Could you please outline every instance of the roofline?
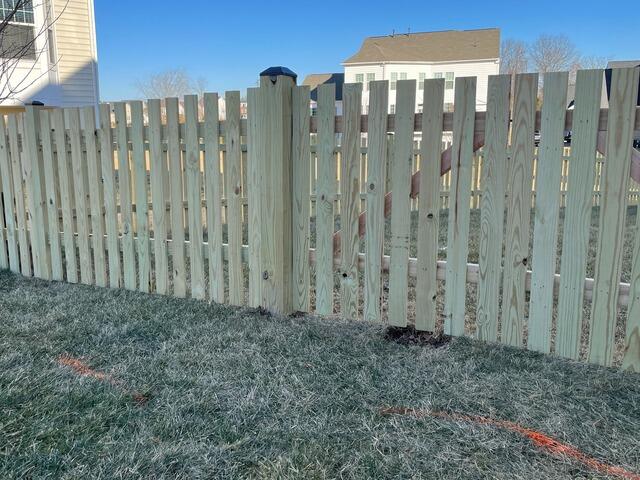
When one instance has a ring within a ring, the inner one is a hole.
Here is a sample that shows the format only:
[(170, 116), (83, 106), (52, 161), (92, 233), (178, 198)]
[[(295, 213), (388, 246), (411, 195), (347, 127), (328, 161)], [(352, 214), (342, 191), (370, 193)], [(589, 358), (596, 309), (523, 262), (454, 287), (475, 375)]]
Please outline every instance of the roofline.
[(365, 37), (365, 39), (374, 38), (384, 38), (398, 36), (405, 36), (421, 34), (443, 33), (450, 32), (470, 32), (485, 31), (496, 30), (500, 31), (500, 27), (486, 27), (488, 28), (468, 29), (464, 29), (460, 30), (454, 29), (440, 30), (432, 31), (410, 32), (406, 32), (390, 34)]
[(424, 65), (435, 65), (448, 64), (467, 63), (471, 63), (495, 61), (499, 61), (501, 57), (493, 57), (489, 58), (483, 58), (464, 60), (440, 61), (390, 61), (386, 60), (382, 61), (358, 62), (342, 62), (341, 65), (345, 66), (368, 65), (378, 65), (401, 64)]

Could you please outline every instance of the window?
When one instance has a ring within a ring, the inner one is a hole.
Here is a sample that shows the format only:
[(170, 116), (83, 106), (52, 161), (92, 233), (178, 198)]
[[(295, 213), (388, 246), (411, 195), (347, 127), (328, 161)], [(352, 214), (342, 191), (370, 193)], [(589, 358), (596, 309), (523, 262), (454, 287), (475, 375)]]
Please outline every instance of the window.
[(407, 78), (407, 72), (401, 72), (400, 75), (400, 79), (402, 80), (406, 80)]
[(441, 72), (435, 72), (434, 74), (434, 78), (437, 79), (443, 78), (443, 73)]
[(450, 102), (445, 102), (444, 107), (444, 111), (447, 112), (453, 112), (454, 110), (454, 104)]
[(396, 90), (396, 87), (398, 75), (397, 72), (391, 72), (391, 76), (390, 89), (392, 90)]
[(423, 104), (418, 104), (418, 108), (417, 106), (418, 113), (423, 113)]
[(358, 83), (364, 83), (364, 74), (356, 74), (355, 77), (355, 82)]
[(391, 104), (390, 107), (390, 112), (391, 114), (395, 114), (395, 104)]
[(424, 83), (426, 76), (426, 74), (424, 73), (419, 73), (418, 76), (418, 89), (420, 90), (424, 90)]
[[(0, 20), (5, 20), (13, 14), (13, 17), (9, 19), (12, 23), (18, 23), (34, 25), (33, 5), (31, 0), (27, 0), (18, 6), (20, 7), (16, 9), (16, 4), (18, 4), (19, 0), (2, 0), (0, 3)], [(15, 9), (15, 15), (13, 13)]]
[(368, 86), (369, 82), (375, 81), (375, 73), (367, 73), (366, 76), (367, 83), (365, 86), (365, 90), (368, 90), (369, 88)]
[(454, 72), (446, 72), (445, 79), (445, 90), (450, 90), (454, 88)]

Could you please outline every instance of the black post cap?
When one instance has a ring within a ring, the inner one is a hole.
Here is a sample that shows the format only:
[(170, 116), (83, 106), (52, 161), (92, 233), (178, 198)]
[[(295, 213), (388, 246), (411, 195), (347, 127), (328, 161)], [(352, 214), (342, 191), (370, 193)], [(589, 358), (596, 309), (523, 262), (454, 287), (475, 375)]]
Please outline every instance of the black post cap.
[(273, 66), (275, 67), (270, 67), (266, 69), (260, 73), (260, 77), (266, 76), (270, 77), (285, 76), (291, 77), (295, 82), (297, 79), (297, 74), (290, 69), (286, 67), (282, 66)]

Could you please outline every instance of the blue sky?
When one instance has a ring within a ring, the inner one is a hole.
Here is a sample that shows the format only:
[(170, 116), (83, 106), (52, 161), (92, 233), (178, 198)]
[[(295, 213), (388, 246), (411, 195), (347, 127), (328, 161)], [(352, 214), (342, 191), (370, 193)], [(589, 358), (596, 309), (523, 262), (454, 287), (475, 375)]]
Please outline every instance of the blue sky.
[(307, 73), (342, 71), (341, 62), (356, 51), (366, 36), (406, 32), (499, 27), (503, 38), (515, 38), (531, 42), (540, 34), (566, 34), (583, 54), (619, 59), (640, 58), (640, 41), (637, 2), (630, 0), (600, 2), (565, 0), (526, 2), (513, 1), (481, 2), (474, 0), (442, 1), (333, 1), (248, 1), (226, 2), (198, 0), (173, 1), (163, 0), (132, 1), (118, 0), (95, 0), (101, 98), (106, 101), (140, 97), (134, 86), (136, 79), (171, 68), (182, 68), (194, 77), (205, 77), (209, 91), (241, 90), (254, 85), (261, 70), (271, 65), (284, 65), (293, 69), (302, 79)]

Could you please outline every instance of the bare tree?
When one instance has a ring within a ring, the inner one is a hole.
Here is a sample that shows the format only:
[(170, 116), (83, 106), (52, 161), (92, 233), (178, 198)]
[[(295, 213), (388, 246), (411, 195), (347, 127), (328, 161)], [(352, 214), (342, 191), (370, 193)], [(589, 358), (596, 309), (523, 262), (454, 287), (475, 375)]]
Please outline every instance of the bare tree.
[(169, 69), (164, 71), (150, 75), (143, 79), (136, 81), (135, 86), (142, 96), (149, 98), (156, 98), (163, 99), (169, 97), (181, 97), (185, 95), (194, 93), (202, 95), (206, 87), (206, 80), (203, 78), (193, 79), (184, 69)]
[(597, 56), (583, 56), (578, 60), (577, 65), (577, 69), (604, 69), (607, 64), (609, 59), (605, 57)]
[(527, 54), (527, 47), (525, 43), (519, 40), (511, 39), (506, 39), (501, 43), (500, 73), (509, 74), (513, 75), (519, 73), (527, 72), (528, 63)]
[[(49, 69), (35, 75), (41, 56), (49, 54), (49, 31), (53, 25), (63, 13), (67, 5), (65, 1), (57, 16), (53, 14), (50, 3), (34, 4), (32, 0), (3, 0), (0, 10), (0, 102), (15, 98), (35, 84), (57, 64), (58, 58), (49, 58)], [(34, 26), (34, 9), (43, 5), (45, 19), (42, 25)]]
[(529, 48), (529, 57), (536, 71), (542, 74), (557, 71), (567, 71), (577, 64), (580, 57), (574, 44), (565, 35), (541, 35)]

